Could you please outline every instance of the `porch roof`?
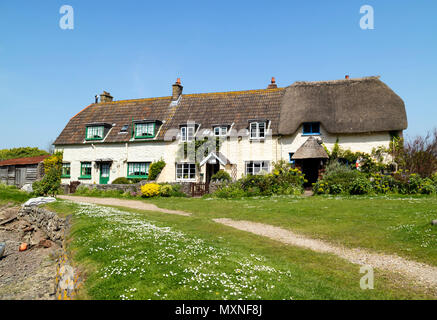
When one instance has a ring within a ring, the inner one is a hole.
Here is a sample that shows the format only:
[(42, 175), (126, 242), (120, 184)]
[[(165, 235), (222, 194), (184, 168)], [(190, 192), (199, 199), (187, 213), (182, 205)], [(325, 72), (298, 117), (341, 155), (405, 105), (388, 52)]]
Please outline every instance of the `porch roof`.
[(311, 136), (307, 140), (294, 154), (292, 157), (293, 160), (306, 159), (328, 159), (329, 157), (327, 153), (323, 147), (319, 142), (318, 140)]
[(231, 163), (222, 153), (218, 152), (219, 153), (213, 152), (212, 152), (207, 156), (200, 162), (200, 166), (202, 166), (208, 161), (212, 158), (213, 158), (217, 159), (224, 167), (227, 164), (231, 164)]

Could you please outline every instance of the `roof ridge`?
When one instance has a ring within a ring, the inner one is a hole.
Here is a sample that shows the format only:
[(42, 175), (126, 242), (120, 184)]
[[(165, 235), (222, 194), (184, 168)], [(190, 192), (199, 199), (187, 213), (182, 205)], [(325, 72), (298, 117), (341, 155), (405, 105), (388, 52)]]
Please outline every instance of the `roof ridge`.
[[(280, 91), (286, 88), (284, 87), (280, 87), (282, 88), (262, 89), (256, 89), (244, 90), (232, 91), (214, 92), (200, 93), (196, 93), (182, 94), (183, 97), (209, 95), (232, 94), (247, 94), (259, 92), (263, 91), (270, 92)], [(102, 105), (122, 103), (133, 102), (149, 101), (154, 100), (171, 99), (171, 96), (166, 96), (162, 97), (152, 97), (148, 98), (126, 99), (113, 101), (95, 104), (93, 105)]]
[(311, 81), (298, 81), (294, 82), (291, 86), (309, 85), (313, 85), (334, 84), (341, 84), (355, 82), (359, 82), (373, 80), (379, 80), (381, 76), (366, 76), (368, 77), (355, 78), (345, 79), (331, 80)]
[(182, 96), (188, 97), (191, 96), (195, 96), (214, 95), (235, 94), (246, 94), (262, 92), (270, 92), (281, 91), (287, 88), (283, 87), (279, 87), (281, 88), (276, 88), (266, 89), (268, 88), (262, 89), (255, 89), (245, 90), (231, 91), (215, 92), (203, 93), (199, 93), (183, 94)]

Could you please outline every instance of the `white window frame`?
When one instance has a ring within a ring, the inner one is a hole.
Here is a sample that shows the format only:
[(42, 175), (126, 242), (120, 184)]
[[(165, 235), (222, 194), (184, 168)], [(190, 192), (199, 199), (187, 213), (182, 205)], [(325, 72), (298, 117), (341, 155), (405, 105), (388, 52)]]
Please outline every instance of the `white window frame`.
[[(128, 170), (127, 174), (128, 178), (134, 178), (136, 177), (141, 178), (148, 177), (149, 174), (150, 162), (128, 162)], [(140, 174), (143, 173), (145, 174)]]
[[(261, 173), (259, 172), (270, 172), (270, 161), (265, 161), (261, 160), (259, 161), (246, 161), (245, 164), (245, 175), (249, 175), (249, 174), (253, 175), (257, 175)], [(249, 168), (251, 168), (252, 173), (249, 173)]]
[(227, 136), (227, 130), (228, 130), (226, 126), (217, 126), (213, 128), (214, 130), (214, 136), (218, 137), (222, 137)]
[(86, 139), (89, 140), (100, 140), (104, 138), (104, 126), (88, 126), (86, 132), (87, 134)]
[[(250, 122), (249, 133), (250, 140), (251, 139), (265, 139), (267, 128), (267, 122), (263, 121), (259, 121), (261, 122)], [(262, 135), (261, 133), (261, 127), (263, 127)]]
[(144, 137), (154, 137), (155, 133), (154, 131), (155, 129), (155, 124), (152, 122), (148, 123), (137, 123), (135, 126), (135, 137), (139, 138)]
[[(175, 170), (176, 168), (176, 180), (181, 181), (195, 181), (197, 172), (197, 167), (195, 163), (176, 163)], [(187, 172), (188, 176), (189, 177), (184, 177), (185, 172)]]
[(193, 126), (184, 126), (180, 128), (180, 135), (181, 133), (180, 140), (182, 142), (190, 142), (194, 140), (195, 132), (195, 127)]

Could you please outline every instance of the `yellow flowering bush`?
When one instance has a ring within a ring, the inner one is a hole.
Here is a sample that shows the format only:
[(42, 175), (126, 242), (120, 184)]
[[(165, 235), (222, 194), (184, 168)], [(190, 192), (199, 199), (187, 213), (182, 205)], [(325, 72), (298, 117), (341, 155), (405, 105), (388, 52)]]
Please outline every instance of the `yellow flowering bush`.
[(160, 185), (159, 185), (155, 183), (148, 183), (150, 184), (146, 184), (141, 187), (141, 192), (143, 197), (147, 197), (148, 198), (158, 196), (160, 195)]

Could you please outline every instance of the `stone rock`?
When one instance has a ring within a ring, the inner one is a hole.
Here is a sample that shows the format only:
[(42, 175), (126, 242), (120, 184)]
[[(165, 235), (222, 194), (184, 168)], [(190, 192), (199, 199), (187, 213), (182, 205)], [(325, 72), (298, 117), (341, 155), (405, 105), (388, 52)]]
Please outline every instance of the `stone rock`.
[(40, 239), (39, 246), (46, 248), (50, 248), (53, 244), (50, 240), (46, 239), (42, 239), (41, 241)]
[(29, 192), (29, 193), (34, 191), (33, 190), (32, 184), (25, 184), (21, 189), (22, 191)]
[(431, 223), (431, 225), (437, 225), (437, 218), (436, 220), (432, 220)]

